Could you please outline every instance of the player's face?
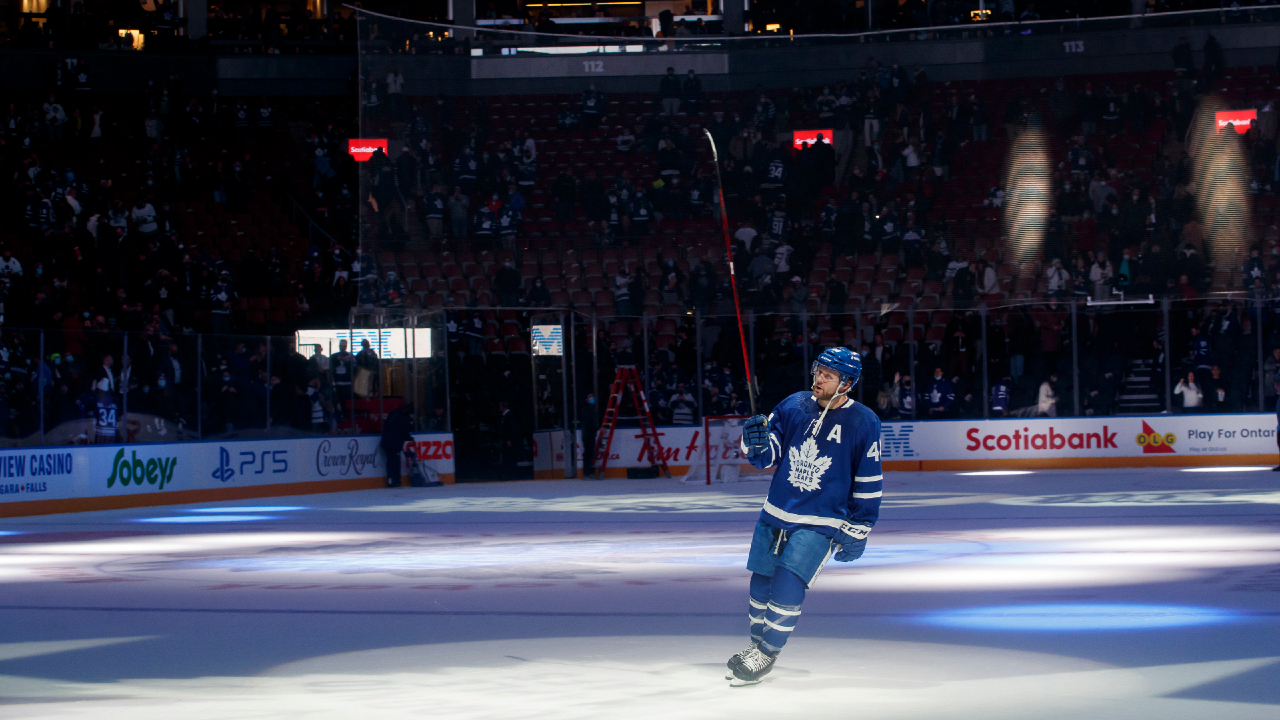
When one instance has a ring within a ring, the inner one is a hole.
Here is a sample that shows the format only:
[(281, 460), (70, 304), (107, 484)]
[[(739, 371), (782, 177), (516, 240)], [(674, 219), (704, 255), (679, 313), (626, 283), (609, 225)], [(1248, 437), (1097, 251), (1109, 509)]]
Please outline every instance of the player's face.
[(814, 399), (821, 403), (829, 402), (840, 390), (847, 389), (841, 387), (840, 376), (829, 368), (819, 367), (814, 376), (812, 387)]

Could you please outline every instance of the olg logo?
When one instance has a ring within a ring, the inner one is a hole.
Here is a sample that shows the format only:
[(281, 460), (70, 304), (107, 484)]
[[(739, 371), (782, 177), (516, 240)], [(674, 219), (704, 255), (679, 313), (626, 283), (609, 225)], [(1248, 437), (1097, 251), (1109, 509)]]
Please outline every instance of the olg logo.
[(1143, 448), (1143, 454), (1167, 454), (1176, 452), (1173, 447), (1177, 439), (1175, 433), (1166, 433), (1162, 434), (1154, 430), (1147, 422), (1142, 421), (1142, 433), (1136, 437), (1136, 443)]
[(156, 485), (158, 490), (162, 488), (172, 480), (176, 464), (176, 457), (139, 459), (136, 451), (132, 451), (131, 458), (125, 458), (125, 449), (120, 449), (112, 461), (111, 473), (107, 481), (107, 488), (112, 487), (118, 480), (122, 486), (127, 486), (131, 483), (139, 485), (146, 484)]

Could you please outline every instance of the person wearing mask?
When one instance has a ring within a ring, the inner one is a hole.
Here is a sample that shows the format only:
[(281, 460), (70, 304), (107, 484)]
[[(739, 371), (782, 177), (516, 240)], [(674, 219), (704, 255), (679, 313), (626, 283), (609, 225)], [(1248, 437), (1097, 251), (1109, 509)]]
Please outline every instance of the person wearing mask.
[(945, 378), (942, 367), (937, 367), (934, 371), (933, 378), (930, 382), (927, 389), (927, 410), (929, 418), (940, 418), (947, 417), (955, 400), (955, 391), (952, 382)]

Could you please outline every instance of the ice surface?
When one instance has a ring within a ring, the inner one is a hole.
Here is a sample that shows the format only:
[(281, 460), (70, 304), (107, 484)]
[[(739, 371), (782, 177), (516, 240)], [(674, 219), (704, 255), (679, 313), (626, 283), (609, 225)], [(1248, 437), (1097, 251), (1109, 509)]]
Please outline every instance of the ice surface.
[[(742, 566), (765, 483), (691, 487), (671, 480), (507, 483), (305, 496), (277, 505), (252, 501), (12, 519), (0, 525), (0, 700), (5, 718), (421, 718), (702, 718), (858, 716), (880, 718), (1275, 718), (1280, 710), (1280, 483), (1272, 472), (1042, 471), (1017, 476), (963, 476), (952, 473), (887, 473), (883, 513), (862, 562), (829, 565), (811, 591), (795, 635), (765, 684), (729, 689), (722, 663), (745, 644), (747, 575)], [(279, 514), (240, 522), (138, 523), (157, 518), (254, 515), (268, 509)]]

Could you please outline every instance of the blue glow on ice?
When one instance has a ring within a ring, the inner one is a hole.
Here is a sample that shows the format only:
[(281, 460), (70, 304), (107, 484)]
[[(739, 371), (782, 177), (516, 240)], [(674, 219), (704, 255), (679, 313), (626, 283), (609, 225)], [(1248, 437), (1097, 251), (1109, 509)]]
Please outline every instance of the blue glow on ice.
[(309, 508), (302, 506), (246, 506), (242, 507), (224, 507), (189, 509), (188, 512), (201, 513), (253, 513), (276, 512), (284, 512), (298, 510), (304, 510)]
[(158, 523), (209, 523), (232, 522), (245, 522), (280, 519), (276, 516), (260, 515), (233, 515), (221, 514), (219, 515), (185, 516), (175, 516), (137, 519), (133, 522)]
[(941, 611), (922, 616), (919, 621), (932, 625), (959, 629), (1064, 632), (1150, 629), (1201, 626), (1229, 622), (1240, 618), (1237, 613), (1216, 608), (1170, 605), (1114, 603), (1068, 603), (1054, 604), (983, 607)]
[(4, 531), (0, 530), (0, 536), (4, 536), (22, 534), (24, 533), (21, 531)]

